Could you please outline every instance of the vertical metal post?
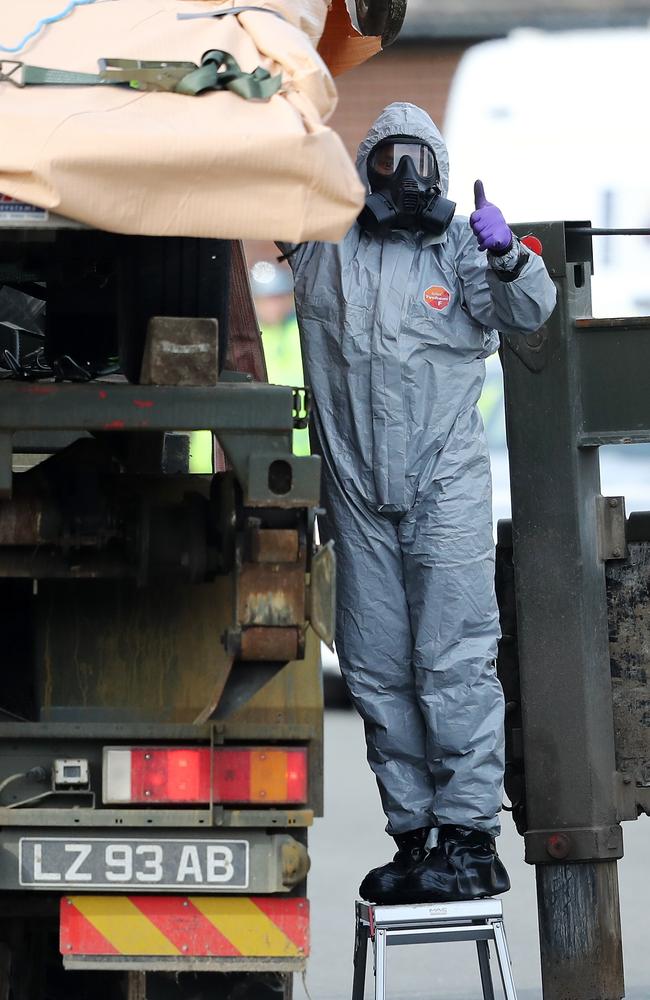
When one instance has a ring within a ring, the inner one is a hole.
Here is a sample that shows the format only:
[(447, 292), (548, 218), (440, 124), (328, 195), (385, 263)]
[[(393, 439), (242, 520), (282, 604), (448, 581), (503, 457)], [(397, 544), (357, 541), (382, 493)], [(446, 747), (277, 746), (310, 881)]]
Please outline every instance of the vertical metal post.
[(127, 1000), (146, 1000), (146, 972), (142, 971), (129, 971), (127, 974)]
[(386, 1000), (386, 965), (387, 933), (385, 929), (376, 929), (374, 942), (375, 960), (375, 1000)]
[(0, 1000), (9, 1000), (11, 984), (11, 952), (9, 946), (5, 943), (0, 943)]
[(615, 860), (622, 856), (622, 836), (615, 805), (615, 753), (604, 568), (598, 549), (597, 506), (600, 487), (598, 449), (577, 447), (581, 425), (579, 355), (575, 339), (574, 318), (590, 315), (591, 239), (571, 236), (569, 223), (548, 223), (534, 228), (544, 244), (544, 258), (558, 288), (558, 306), (545, 327), (534, 335), (507, 335), (503, 352), (508, 440), (511, 476), (513, 537), (527, 806), (526, 859), (537, 866), (538, 896), (544, 1000), (619, 1000), (623, 995), (622, 956)]
[(360, 916), (360, 905), (357, 900), (356, 907), (355, 932), (355, 941), (353, 961), (353, 975), (352, 1000), (363, 1000), (365, 981), (365, 975), (367, 959), (367, 950), (369, 935), (369, 929), (368, 925), (362, 922)]
[[(587, 996), (607, 1000), (618, 1000), (624, 993), (617, 869), (616, 860), (595, 863), (546, 865), (537, 866), (537, 889), (544, 997), (580, 998)], [(598, 956), (586, 971), (583, 956)]]
[(480, 975), (482, 988), (483, 1000), (495, 1000), (493, 984), (490, 967), (490, 960), (489, 945), (487, 940), (478, 940), (476, 944), (478, 956)]
[(496, 951), (498, 956), (499, 967), (501, 979), (506, 1000), (517, 1000), (516, 991), (507, 941), (505, 933), (504, 925), (502, 921), (494, 921), (493, 925)]

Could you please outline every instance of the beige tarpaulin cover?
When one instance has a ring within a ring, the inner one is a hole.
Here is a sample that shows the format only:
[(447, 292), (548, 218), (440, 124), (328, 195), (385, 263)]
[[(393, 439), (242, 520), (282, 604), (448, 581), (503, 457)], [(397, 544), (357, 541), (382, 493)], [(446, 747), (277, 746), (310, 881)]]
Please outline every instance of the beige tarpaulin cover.
[[(196, 97), (170, 93), (140, 92), (120, 87), (30, 86), (21, 89), (0, 81), (0, 192), (102, 229), (125, 233), (290, 240), (339, 240), (363, 206), (363, 190), (355, 168), (337, 134), (323, 124), (335, 107), (336, 93), (330, 73), (315, 49), (322, 33), (328, 9), (327, 0), (253, 0), (256, 6), (280, 12), (286, 20), (255, 10), (225, 17), (178, 20), (177, 13), (204, 12), (245, 5), (243, 0), (97, 0), (44, 30), (15, 57), (30, 65), (97, 73), (99, 58), (200, 61), (207, 49), (228, 50), (247, 73), (259, 66), (283, 77), (282, 90), (268, 101), (248, 101), (228, 91), (211, 91)], [(57, 0), (2, 0), (0, 43), (14, 45), (40, 20), (62, 9)]]

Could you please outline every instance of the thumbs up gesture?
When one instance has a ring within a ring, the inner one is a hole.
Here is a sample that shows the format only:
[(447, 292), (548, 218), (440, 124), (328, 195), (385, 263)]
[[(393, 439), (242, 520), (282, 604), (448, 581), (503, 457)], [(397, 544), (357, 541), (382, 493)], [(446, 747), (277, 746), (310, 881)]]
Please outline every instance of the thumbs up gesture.
[(499, 256), (508, 252), (512, 246), (513, 234), (508, 226), (500, 209), (486, 199), (482, 180), (476, 180), (474, 186), (475, 211), (471, 214), (469, 222), (472, 229), (478, 240), (478, 250), (483, 251), (488, 251), (495, 255)]

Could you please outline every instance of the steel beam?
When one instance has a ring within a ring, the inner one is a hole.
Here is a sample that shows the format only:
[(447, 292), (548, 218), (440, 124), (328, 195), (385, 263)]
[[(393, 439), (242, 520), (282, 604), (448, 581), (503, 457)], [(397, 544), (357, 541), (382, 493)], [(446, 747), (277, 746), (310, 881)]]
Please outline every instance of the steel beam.
[[(0, 387), (0, 430), (121, 431), (129, 430), (164, 431), (189, 431), (200, 429), (229, 432), (256, 432), (269, 438), (282, 437), (289, 441), (293, 425), (291, 388), (266, 384), (224, 383), (213, 386), (150, 386), (95, 381), (88, 383), (32, 383), (5, 381)], [(276, 450), (283, 450), (287, 441), (279, 439)]]
[(318, 506), (320, 494), (320, 459), (316, 456), (296, 456), (292, 455), (293, 395), (292, 388), (265, 384), (225, 383), (214, 386), (182, 386), (166, 387), (94, 382), (85, 384), (4, 382), (0, 387), (0, 496), (9, 496), (11, 485), (11, 434), (16, 431), (36, 431), (149, 432), (212, 430), (219, 440), (242, 486), (245, 503), (254, 506)]

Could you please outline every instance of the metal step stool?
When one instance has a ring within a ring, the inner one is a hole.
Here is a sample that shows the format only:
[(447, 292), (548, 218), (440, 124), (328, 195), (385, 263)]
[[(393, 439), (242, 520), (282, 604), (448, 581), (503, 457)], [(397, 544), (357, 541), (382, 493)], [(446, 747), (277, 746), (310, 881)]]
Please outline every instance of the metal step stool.
[(386, 1000), (386, 968), (387, 946), (458, 941), (476, 941), (480, 974), (484, 1000), (495, 1000), (494, 986), (490, 969), (489, 940), (494, 941), (501, 979), (506, 1000), (517, 1000), (503, 921), (502, 902), (493, 898), (443, 904), (381, 905), (357, 901), (352, 1000), (363, 1000), (368, 939), (372, 941), (374, 957), (375, 1000)]

